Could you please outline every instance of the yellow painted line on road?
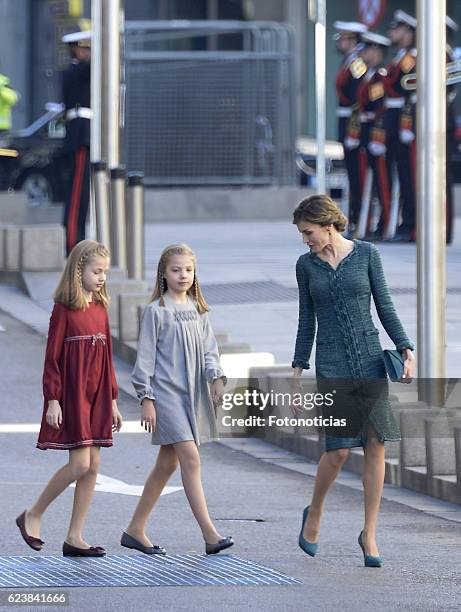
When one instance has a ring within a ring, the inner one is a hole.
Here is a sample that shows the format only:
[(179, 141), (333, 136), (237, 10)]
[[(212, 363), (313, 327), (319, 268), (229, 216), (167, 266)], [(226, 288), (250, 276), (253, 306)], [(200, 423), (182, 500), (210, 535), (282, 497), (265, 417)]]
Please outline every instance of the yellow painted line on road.
[[(40, 423), (0, 423), (0, 434), (5, 433), (38, 433), (40, 429)], [(130, 434), (137, 433), (146, 433), (146, 431), (142, 428), (139, 420), (134, 421), (124, 421), (120, 433), (126, 433)]]

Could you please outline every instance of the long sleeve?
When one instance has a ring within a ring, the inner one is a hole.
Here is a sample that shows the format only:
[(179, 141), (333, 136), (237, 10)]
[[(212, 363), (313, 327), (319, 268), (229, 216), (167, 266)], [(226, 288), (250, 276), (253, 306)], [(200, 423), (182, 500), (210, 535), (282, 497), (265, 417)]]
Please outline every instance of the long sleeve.
[(12, 107), (17, 103), (18, 99), (18, 95), (16, 91), (8, 86), (2, 86), (0, 89), (0, 96), (2, 100), (7, 106)]
[(153, 385), (156, 357), (156, 349), (158, 334), (160, 329), (159, 325), (158, 314), (152, 306), (148, 305), (145, 309), (143, 315), (141, 325), (136, 362), (132, 372), (132, 383), (134, 387), (138, 398), (141, 403), (144, 398), (155, 400), (153, 389)]
[(66, 308), (60, 304), (55, 304), (51, 315), (45, 357), (43, 376), (43, 393), (45, 400), (56, 400), (61, 401), (62, 395), (62, 375), (60, 362), (67, 325), (66, 314)]
[(369, 276), (372, 294), (375, 303), (379, 318), (389, 336), (396, 346), (397, 351), (406, 348), (414, 349), (414, 346), (408, 338), (396, 312), (384, 274), (381, 258), (378, 250), (374, 245), (370, 245), (369, 270)]
[(208, 314), (204, 312), (203, 317), (203, 335), (206, 377), (209, 382), (213, 382), (215, 379), (223, 377), (224, 373), (221, 367), (217, 342), (212, 329), (209, 319)]
[(113, 357), (112, 346), (111, 333), (108, 316), (106, 315), (106, 333), (108, 352), (108, 356), (110, 367), (111, 379), (112, 395), (112, 399), (118, 399), (118, 386), (116, 378), (115, 370), (113, 362)]
[(292, 368), (299, 367), (305, 369), (310, 369), (309, 360), (314, 340), (316, 325), (316, 317), (312, 298), (309, 289), (309, 282), (307, 273), (303, 268), (302, 260), (299, 258), (296, 265), (296, 275), (299, 293), (299, 309), (298, 328), (296, 341), (294, 358), (292, 364)]

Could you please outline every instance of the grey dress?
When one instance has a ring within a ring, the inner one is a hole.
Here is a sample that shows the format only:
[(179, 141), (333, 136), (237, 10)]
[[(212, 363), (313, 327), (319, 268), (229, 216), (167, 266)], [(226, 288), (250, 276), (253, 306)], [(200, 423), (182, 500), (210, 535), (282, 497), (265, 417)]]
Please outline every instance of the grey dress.
[(177, 304), (166, 295), (164, 299), (165, 306), (161, 306), (158, 300), (147, 305), (143, 314), (136, 361), (132, 375), (132, 382), (140, 401), (146, 397), (155, 401), (157, 419), (156, 428), (152, 435), (152, 444), (163, 445), (190, 440), (194, 440), (198, 444), (218, 438), (216, 417), (209, 390), (208, 383), (225, 375), (220, 365), (217, 343), (212, 330), (207, 313), (199, 314), (195, 303), (189, 298), (186, 304)]
[(371, 422), (380, 441), (396, 441), (400, 439), (400, 432), (394, 417), (388, 397), (388, 384), (378, 332), (372, 320), (370, 302), (373, 297), (381, 323), (398, 350), (413, 348), (396, 313), (385, 278), (378, 249), (371, 243), (355, 240), (352, 251), (342, 260), (336, 269), (313, 253), (304, 254), (297, 260), (296, 271), (299, 290), (299, 320), (293, 367), (309, 368), (309, 359), (313, 345), (317, 320), (316, 353), (316, 374), (318, 387), (325, 389), (327, 379), (335, 379), (335, 386), (342, 386), (343, 392), (337, 396), (337, 410), (345, 415), (350, 415), (350, 408), (359, 419), (365, 414), (365, 420)]

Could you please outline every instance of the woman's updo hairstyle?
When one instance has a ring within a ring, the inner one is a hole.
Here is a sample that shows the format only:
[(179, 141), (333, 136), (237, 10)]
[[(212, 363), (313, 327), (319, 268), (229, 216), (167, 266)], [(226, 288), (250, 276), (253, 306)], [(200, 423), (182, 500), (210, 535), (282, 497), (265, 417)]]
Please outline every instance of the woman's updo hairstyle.
[(321, 226), (333, 225), (338, 232), (343, 232), (347, 226), (348, 220), (339, 207), (328, 195), (314, 195), (306, 198), (301, 201), (293, 212), (293, 223), (297, 224), (301, 221), (317, 224)]

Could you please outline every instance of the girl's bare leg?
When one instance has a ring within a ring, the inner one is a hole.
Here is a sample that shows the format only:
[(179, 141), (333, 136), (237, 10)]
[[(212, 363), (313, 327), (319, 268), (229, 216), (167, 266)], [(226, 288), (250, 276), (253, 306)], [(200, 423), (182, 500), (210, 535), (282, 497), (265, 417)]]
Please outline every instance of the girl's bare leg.
[(26, 530), (29, 535), (40, 538), (40, 522), (43, 514), (51, 503), (71, 484), (83, 476), (88, 470), (90, 466), (90, 448), (78, 448), (73, 450), (69, 451), (69, 459), (68, 463), (59, 469), (52, 477), (33, 506), (26, 511), (25, 524)]
[(142, 495), (131, 520), (125, 531), (127, 533), (139, 541), (145, 546), (152, 546), (153, 544), (146, 535), (146, 527), (149, 516), (162, 491), (178, 465), (178, 457), (173, 445), (166, 445), (160, 447), (155, 466), (149, 475), (145, 483)]
[(319, 533), (324, 501), (327, 493), (349, 455), (350, 449), (345, 448), (324, 452), (322, 455), (318, 465), (312, 500), (309, 507), (308, 517), (304, 527), (303, 534), (306, 540), (313, 543), (317, 542)]
[(74, 500), (72, 513), (66, 540), (70, 544), (79, 548), (88, 548), (91, 546), (82, 538), (82, 533), (86, 516), (91, 502), (98, 472), (100, 464), (100, 447), (90, 447), (90, 464), (88, 470), (77, 481), (74, 496)]
[(364, 449), (364, 465), (363, 476), (365, 519), (362, 538), (366, 554), (378, 557), (379, 553), (376, 543), (376, 527), (379, 511), (384, 481), (385, 471), (385, 445), (377, 439), (376, 434), (370, 426), (369, 428), (366, 445)]
[(181, 469), (181, 474), (185, 492), (194, 515), (201, 529), (205, 542), (211, 544), (215, 544), (224, 537), (217, 531), (210, 518), (201, 481), (201, 473), (200, 456), (197, 446), (194, 441), (185, 441), (174, 444), (178, 456)]

